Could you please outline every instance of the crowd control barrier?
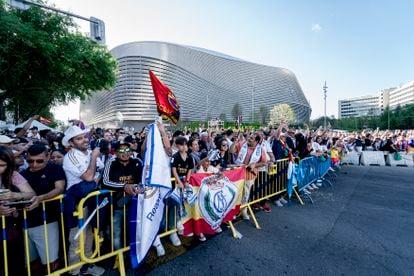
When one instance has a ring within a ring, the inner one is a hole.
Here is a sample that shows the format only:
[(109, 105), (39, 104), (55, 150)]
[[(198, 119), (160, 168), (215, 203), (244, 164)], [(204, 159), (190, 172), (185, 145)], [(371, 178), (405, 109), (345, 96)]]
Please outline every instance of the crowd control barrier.
[[(78, 221), (78, 228), (82, 229), (87, 222), (94, 225), (94, 229), (79, 231), (78, 248), (74, 251), (79, 254), (80, 262), (69, 264), (68, 250), (70, 245), (68, 241), (69, 232), (65, 225), (63, 213), (63, 195), (41, 203), (40, 207), (43, 213), (43, 231), (45, 238), (46, 257), (48, 263), (41, 274), (60, 275), (87, 264), (95, 263), (112, 258), (116, 261), (114, 268), (118, 268), (120, 275), (125, 275), (124, 253), (129, 251), (127, 227), (128, 217), (127, 203), (128, 199), (124, 192), (122, 199), (122, 208), (115, 210), (116, 199), (115, 192), (107, 190), (100, 190), (91, 193), (81, 200), (74, 215)], [(27, 225), (27, 220), (31, 213), (22, 210), (23, 224), (18, 232), (22, 238), (18, 240), (19, 246), (13, 244), (9, 228), (9, 217), (1, 216), (2, 230), (2, 245), (0, 249), (2, 259), (1, 274), (8, 275), (33, 275), (33, 266), (30, 254), (29, 235)], [(288, 183), (287, 176), (289, 160), (284, 158), (269, 167), (266, 173), (259, 173), (256, 183), (252, 188), (250, 200), (239, 208), (247, 208), (257, 229), (261, 228), (251, 206), (256, 203), (286, 193)], [(59, 206), (59, 239), (60, 249), (59, 256), (60, 266), (56, 271), (50, 266), (49, 253), (47, 220), (48, 214), (47, 210), (48, 202), (57, 202)], [(164, 219), (158, 236), (161, 238), (177, 231), (177, 212), (175, 208), (173, 216), (169, 215), (167, 204), (164, 213)], [(117, 226), (114, 224), (115, 212), (122, 212), (122, 225), (120, 233), (121, 240), (117, 247), (115, 236)], [(95, 208), (89, 212), (97, 210), (93, 218), (93, 222), (85, 221), (88, 217), (86, 206), (90, 206), (91, 200)], [(85, 239), (86, 232), (92, 230), (94, 245), (90, 251), (88, 245)], [(231, 221), (227, 223), (231, 230), (234, 238), (238, 238), (238, 232)], [(312, 169), (314, 178), (324, 173), (325, 168), (320, 166), (319, 170)], [(303, 202), (294, 185), (293, 190), (301, 205)], [(100, 206), (105, 197), (108, 203), (105, 207)], [(15, 264), (16, 259), (21, 264)], [(25, 271), (16, 272), (16, 269)], [(172, 218), (174, 222), (170, 223)]]
[(413, 159), (414, 155), (411, 153), (406, 153), (400, 152), (400, 160), (396, 160), (395, 157), (395, 153), (389, 153), (386, 157), (386, 161), (387, 165), (394, 166), (403, 166), (412, 167), (414, 166), (414, 162)]
[(363, 151), (361, 154), (361, 158), (360, 160), (362, 165), (374, 165), (385, 166), (385, 162), (384, 153), (383, 151)]
[(343, 164), (348, 164), (359, 165), (360, 163), (360, 157), (361, 153), (356, 152), (352, 151), (347, 153), (342, 161)]
[(328, 172), (331, 165), (331, 159), (328, 157), (323, 160), (317, 157), (308, 157), (301, 160), (297, 167), (297, 174), (296, 179), (297, 177), (298, 187), (299, 191), (301, 191), (305, 188), (311, 184), (324, 177)]

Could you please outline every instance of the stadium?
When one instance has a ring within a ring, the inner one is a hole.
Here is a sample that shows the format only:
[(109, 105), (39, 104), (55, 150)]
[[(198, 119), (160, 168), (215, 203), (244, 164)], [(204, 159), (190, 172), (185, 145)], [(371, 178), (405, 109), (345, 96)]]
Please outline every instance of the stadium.
[(268, 115), (270, 109), (276, 104), (287, 103), (293, 110), (299, 123), (309, 121), (311, 109), (295, 75), (288, 69), (257, 64), (206, 49), (163, 42), (132, 42), (115, 47), (111, 52), (118, 64), (117, 81), (113, 89), (109, 91), (100, 91), (81, 103), (80, 115), (82, 120), (88, 125), (104, 127), (115, 127), (122, 125), (136, 128), (153, 121), (157, 114), (155, 101), (148, 71), (152, 70), (175, 94), (180, 104), (181, 121), (205, 121), (209, 119), (219, 117), (231, 121), (235, 119), (231, 112), (237, 103), (241, 108), (244, 121), (251, 121), (252, 117), (258, 122), (257, 115), (261, 107), (265, 107)]

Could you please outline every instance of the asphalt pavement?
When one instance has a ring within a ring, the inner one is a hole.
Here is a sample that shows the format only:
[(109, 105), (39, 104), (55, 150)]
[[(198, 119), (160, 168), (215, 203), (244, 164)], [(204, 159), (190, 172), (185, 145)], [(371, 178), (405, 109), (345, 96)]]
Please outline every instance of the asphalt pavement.
[[(243, 234), (243, 239), (234, 240), (229, 230), (213, 237), (208, 237), (207, 242), (188, 247), (181, 255), (149, 271), (148, 275), (310, 275), (414, 275), (414, 168), (398, 167), (383, 167), (349, 166), (341, 170), (333, 187), (325, 187), (311, 194), (315, 203), (302, 206), (295, 202), (291, 206), (277, 207), (272, 205), (272, 213), (257, 212), (257, 217), (262, 229), (256, 229), (251, 221), (241, 221), (236, 224), (237, 230)], [(171, 253), (167, 247), (167, 254)]]

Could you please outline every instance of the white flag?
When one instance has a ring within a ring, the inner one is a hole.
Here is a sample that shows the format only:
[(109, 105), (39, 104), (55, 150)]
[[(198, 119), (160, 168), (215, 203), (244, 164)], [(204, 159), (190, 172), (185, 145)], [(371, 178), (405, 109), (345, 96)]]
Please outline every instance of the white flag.
[(166, 154), (157, 125), (155, 123), (150, 125), (149, 131), (147, 137), (142, 178), (142, 182), (144, 186), (145, 192), (133, 197), (131, 208), (130, 231), (130, 248), (131, 260), (133, 268), (138, 267), (145, 257), (157, 235), (163, 217), (164, 207), (164, 198), (171, 192), (171, 180), (170, 157)]

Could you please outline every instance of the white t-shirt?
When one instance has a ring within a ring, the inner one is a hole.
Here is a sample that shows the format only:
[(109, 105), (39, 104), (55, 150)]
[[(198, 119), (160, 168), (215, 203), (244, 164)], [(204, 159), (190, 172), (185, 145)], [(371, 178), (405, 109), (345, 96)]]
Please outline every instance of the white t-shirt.
[[(70, 189), (72, 186), (77, 184), (83, 181), (80, 177), (86, 172), (89, 166), (89, 163), (91, 159), (91, 151), (89, 150), (85, 153), (81, 151), (76, 149), (72, 149), (64, 156), (63, 165), (63, 169), (64, 169), (67, 181), (67, 185), (66, 190)], [(97, 169), (103, 169), (104, 165), (102, 161), (98, 157), (97, 161)], [(95, 178), (99, 176), (98, 172), (95, 176)]]
[[(269, 152), (272, 152), (272, 149), (270, 144), (267, 140), (263, 140), (262, 143), (262, 149), (265, 150), (267, 160), (271, 160), (271, 158), (269, 154)], [(261, 166), (263, 167), (259, 167), (258, 170), (259, 171), (267, 172), (268, 170), (268, 166)]]

